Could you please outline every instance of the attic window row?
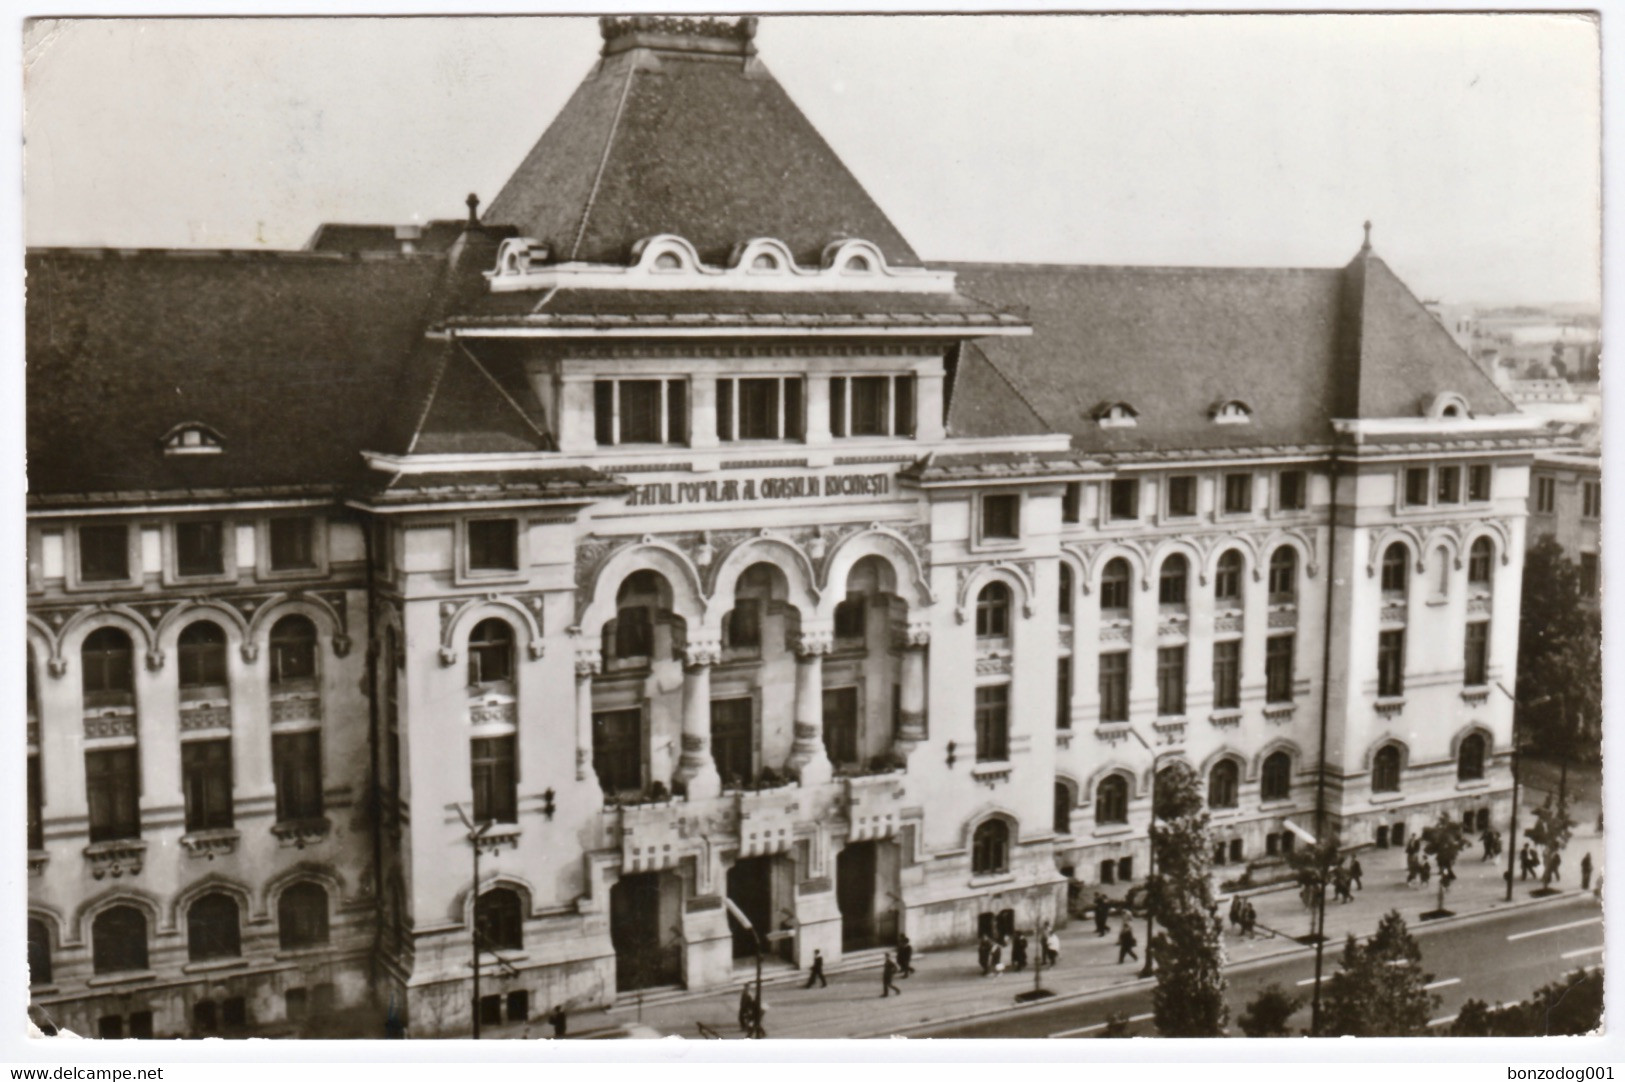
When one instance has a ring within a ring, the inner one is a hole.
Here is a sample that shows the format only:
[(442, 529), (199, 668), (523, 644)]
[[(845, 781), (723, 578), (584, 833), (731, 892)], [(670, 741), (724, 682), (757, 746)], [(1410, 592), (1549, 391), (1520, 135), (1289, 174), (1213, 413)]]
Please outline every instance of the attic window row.
[[(1098, 425), (1103, 428), (1136, 427), (1139, 414), (1135, 408), (1126, 402), (1117, 401), (1104, 403), (1097, 407), (1093, 415)], [(1242, 400), (1230, 399), (1220, 401), (1209, 408), (1208, 413), (1213, 424), (1249, 424), (1253, 414), (1252, 408)]]

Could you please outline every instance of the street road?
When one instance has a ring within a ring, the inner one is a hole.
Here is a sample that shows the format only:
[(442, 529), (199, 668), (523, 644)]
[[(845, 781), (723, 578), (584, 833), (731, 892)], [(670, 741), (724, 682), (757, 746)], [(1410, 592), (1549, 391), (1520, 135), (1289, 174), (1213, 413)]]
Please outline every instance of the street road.
[[(1462, 1003), (1475, 997), (1491, 1004), (1516, 1001), (1576, 968), (1601, 964), (1603, 935), (1601, 911), (1593, 897), (1583, 896), (1425, 931), (1426, 925), (1411, 925), (1422, 952), (1422, 969), (1432, 975), (1431, 988), (1441, 1001), (1434, 1020), (1441, 1025), (1453, 1020)], [(1099, 1036), (1110, 1016), (1124, 1013), (1131, 1019), (1130, 1034), (1154, 1035), (1150, 985), (1100, 997), (1025, 1010), (995, 1017), (905, 1031), (908, 1037), (1083, 1038)], [(1230, 985), (1231, 1032), (1241, 1034), (1234, 1020), (1262, 987), (1277, 981), (1308, 999), (1313, 990), (1314, 962), (1312, 951), (1293, 956), (1227, 971)], [(1327, 943), (1322, 979), (1336, 972), (1342, 943)], [(1308, 1028), (1309, 1011), (1307, 1005), (1292, 1021), (1295, 1032)]]

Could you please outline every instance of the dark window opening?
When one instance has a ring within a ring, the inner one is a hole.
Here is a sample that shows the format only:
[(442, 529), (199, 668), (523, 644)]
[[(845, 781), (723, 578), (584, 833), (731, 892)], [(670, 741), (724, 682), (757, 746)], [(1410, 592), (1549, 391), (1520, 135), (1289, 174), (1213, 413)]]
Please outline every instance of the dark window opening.
[(1099, 665), (1099, 684), (1100, 718), (1103, 722), (1128, 721), (1129, 656), (1126, 651), (1100, 654)]
[(1176, 553), (1166, 558), (1161, 567), (1159, 578), (1159, 604), (1184, 607), (1187, 603), (1188, 593), (1188, 562), (1184, 556)]
[(1484, 465), (1469, 466), (1468, 481), (1468, 499), (1475, 502), (1488, 501), (1491, 497), (1491, 467)]
[(1163, 716), (1179, 716), (1185, 713), (1185, 672), (1186, 650), (1185, 646), (1164, 647), (1158, 649), (1158, 715)]
[(316, 566), (314, 543), (314, 522), (310, 517), (271, 518), (269, 525), (270, 543), (270, 565), (272, 570), (310, 569)]
[(1479, 621), (1466, 624), (1464, 668), (1464, 683), (1468, 686), (1478, 687), (1488, 685), (1488, 674), (1489, 622)]
[(1013, 494), (984, 495), (981, 500), (982, 520), (982, 540), (1014, 540), (1020, 537), (1020, 496)]
[(1062, 497), (1062, 523), (1075, 524), (1081, 521), (1082, 490), (1082, 482), (1072, 482), (1065, 485)]
[(1471, 734), (1462, 741), (1458, 755), (1457, 772), (1459, 781), (1470, 781), (1483, 779), (1485, 770), (1485, 740), (1480, 734)]
[(174, 528), (177, 574), (184, 576), (221, 575), (224, 571), (224, 524), (218, 521), (178, 522)]
[(104, 627), (90, 634), (84, 641), (81, 649), (83, 704), (88, 708), (133, 705), (133, 649), (128, 635), (118, 628)]
[(1238, 805), (1239, 795), (1239, 767), (1233, 759), (1223, 759), (1211, 769), (1209, 777), (1208, 798), (1209, 806), (1215, 808), (1233, 808)]
[(1288, 753), (1279, 750), (1267, 757), (1264, 761), (1261, 773), (1261, 798), (1267, 802), (1289, 799), (1291, 786), (1291, 759)]
[(1300, 470), (1282, 471), (1278, 476), (1278, 507), (1282, 510), (1303, 510), (1306, 506), (1307, 474)]
[(975, 693), (975, 712), (976, 758), (978, 762), (1003, 762), (1009, 759), (1008, 740), (1008, 712), (1009, 686), (1005, 684), (977, 687)]
[(289, 733), (275, 733), (272, 738), (273, 770), (276, 788), (277, 817), (279, 822), (294, 822), (322, 818), (324, 811), (320, 734), (318, 730)]
[(305, 616), (291, 615), (281, 618), (273, 628), (270, 635), (271, 679), (273, 685), (281, 685), (283, 691), (313, 681), (316, 675), (316, 652), (317, 636), (314, 624)]
[(1177, 517), (1181, 518), (1192, 517), (1197, 514), (1197, 479), (1193, 476), (1175, 476), (1168, 479), (1167, 509), (1169, 517)]
[(523, 914), (522, 899), (516, 891), (505, 888), (494, 888), (481, 893), (476, 902), (475, 925), (481, 949), (488, 951), (507, 950), (519, 951), (523, 945)]
[(1052, 829), (1057, 834), (1066, 835), (1071, 833), (1070, 821), (1072, 808), (1074, 803), (1071, 789), (1065, 782), (1056, 781), (1053, 787), (1053, 816)]
[[(1390, 744), (1380, 749), (1373, 758), (1372, 786), (1373, 792), (1397, 792), (1400, 788), (1401, 756), (1398, 748)], [(1402, 836), (1397, 826), (1392, 835), (1393, 842), (1398, 845)]]
[(1010, 616), (1011, 594), (1009, 587), (1001, 582), (991, 582), (984, 586), (978, 594), (976, 606), (976, 633), (978, 638), (1007, 638), (1010, 631)]
[(1383, 697), (1398, 697), (1404, 693), (1404, 630), (1382, 631), (1379, 636), (1378, 667), (1378, 696)]
[(1139, 480), (1131, 479), (1115, 479), (1109, 483), (1109, 494), (1108, 515), (1110, 520), (1115, 521), (1137, 520), (1139, 516), (1138, 508)]
[(222, 691), (227, 683), (227, 639), (225, 633), (217, 624), (206, 620), (192, 623), (182, 631), (177, 644), (178, 678), (180, 689), (218, 688)]
[(593, 714), (593, 762), (602, 790), (610, 794), (640, 791), (643, 786), (642, 715), (639, 708), (598, 713)]
[(1129, 565), (1125, 559), (1118, 557), (1108, 562), (1102, 573), (1100, 588), (1100, 606), (1103, 611), (1126, 610), (1130, 607), (1130, 586), (1131, 574)]
[(1232, 514), (1249, 513), (1252, 509), (1253, 478), (1251, 474), (1227, 474), (1224, 478), (1224, 498), (1223, 505), (1225, 513)]
[(79, 579), (84, 582), (124, 581), (130, 579), (129, 550), (129, 528), (123, 525), (90, 525), (78, 527), (77, 534), (79, 554)]
[(1096, 822), (1101, 825), (1126, 823), (1128, 819), (1128, 783), (1122, 776), (1113, 774), (1102, 780), (1097, 787), (1096, 796)]
[(90, 751), (85, 753), (90, 842), (98, 842), (140, 837), (139, 793), (140, 789), (138, 750), (132, 747)]
[(1285, 703), (1293, 701), (1295, 635), (1288, 634), (1270, 637), (1267, 641), (1266, 664), (1266, 700), (1270, 703)]
[(237, 957), (241, 954), (239, 908), (237, 902), (230, 896), (219, 892), (206, 894), (191, 904), (187, 916), (189, 957), (191, 961), (204, 961), (217, 958)]
[(92, 924), (93, 969), (97, 974), (148, 969), (147, 921), (144, 913), (131, 906), (115, 906), (98, 914)]
[(1410, 468), (1405, 471), (1405, 494), (1404, 503), (1408, 506), (1424, 506), (1428, 505), (1429, 489), (1429, 471), (1426, 467)]
[(471, 742), (471, 760), (474, 818), (477, 823), (494, 822), (509, 824), (517, 822), (517, 775), (515, 757), (515, 736), (475, 738)]
[(1282, 603), (1294, 601), (1297, 595), (1297, 558), (1295, 550), (1283, 545), (1275, 550), (1270, 559), (1269, 570), (1268, 591), (1272, 603)]
[(231, 828), (233, 823), (231, 739), (185, 741), (181, 747), (185, 825), (188, 832)]
[(1215, 710), (1239, 709), (1240, 701), (1239, 681), (1240, 671), (1240, 640), (1226, 640), (1214, 643), (1213, 667), (1214, 703)]
[(486, 520), (472, 520), (467, 523), (468, 565), (471, 571), (514, 571), (518, 569), (518, 522), (514, 519), (490, 519)]
[(1009, 829), (1007, 824), (1001, 820), (994, 819), (984, 822), (977, 827), (973, 835), (972, 856), (972, 870), (974, 875), (985, 875), (1002, 874), (1008, 871)]
[(301, 882), (287, 887), (278, 898), (278, 926), (280, 947), (285, 950), (301, 949), (323, 945), (329, 941), (329, 900), (326, 890), (317, 883)]
[(512, 628), (502, 619), (491, 618), (480, 622), (471, 632), (468, 645), (468, 682), (470, 688), (484, 690), (511, 690), (514, 666), (514, 638)]

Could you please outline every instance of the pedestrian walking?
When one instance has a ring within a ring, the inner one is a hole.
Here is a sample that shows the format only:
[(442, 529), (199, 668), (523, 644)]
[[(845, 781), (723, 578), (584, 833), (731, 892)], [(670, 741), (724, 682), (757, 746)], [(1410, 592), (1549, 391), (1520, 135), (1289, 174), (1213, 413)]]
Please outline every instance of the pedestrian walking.
[(1483, 853), (1481, 862), (1490, 862), (1494, 857), (1494, 841), (1493, 832), (1487, 827), (1481, 834)]
[(1232, 895), (1232, 900), (1229, 909), (1228, 917), (1231, 925), (1238, 931), (1240, 931), (1242, 924), (1241, 916), (1242, 912), (1243, 900), (1240, 894)]
[(1012, 933), (1011, 946), (1011, 969), (1015, 972), (1023, 972), (1027, 961), (1027, 948), (1028, 942), (1026, 936), (1018, 930)]
[(891, 954), (887, 953), (884, 957), (882, 973), (883, 987), (881, 998), (885, 998), (894, 992), (900, 996), (900, 989), (895, 987), (894, 981), (898, 972), (898, 968)]
[(1346, 869), (1340, 866), (1334, 871), (1334, 881), (1335, 895), (1338, 901), (1348, 903), (1353, 901), (1350, 876)]
[(1094, 916), (1097, 933), (1097, 937), (1104, 937), (1109, 934), (1109, 920), (1110, 908), (1108, 900), (1103, 893), (1097, 892), (1094, 901)]
[(1581, 882), (1582, 890), (1590, 890), (1590, 881), (1593, 871), (1593, 865), (1591, 856), (1588, 851), (1583, 857), (1580, 866)]
[(1250, 899), (1245, 899), (1243, 903), (1241, 917), (1242, 928), (1245, 935), (1250, 939), (1254, 938), (1257, 918), (1256, 910)]
[(1431, 867), (1431, 863), (1428, 857), (1423, 856), (1419, 858), (1418, 867), (1421, 885), (1425, 888), (1429, 884), (1432, 872)]
[(1352, 857), (1349, 868), (1349, 876), (1356, 890), (1363, 890), (1362, 880), (1363, 870), (1360, 862), (1357, 857)]
[(1057, 964), (1060, 956), (1060, 942), (1058, 934), (1052, 926), (1047, 932), (1044, 939), (1045, 960), (1047, 965), (1052, 967)]
[(1526, 841), (1520, 853), (1521, 880), (1529, 880), (1535, 876), (1537, 860), (1536, 856), (1530, 844)]
[(1557, 852), (1553, 852), (1549, 860), (1550, 868), (1550, 879), (1554, 882), (1560, 881), (1561, 853)]
[(991, 963), (994, 976), (1002, 975), (1005, 967), (1004, 952), (1007, 945), (1002, 935), (995, 939), (992, 946)]
[(560, 1004), (554, 1006), (547, 1016), (547, 1020), (551, 1027), (554, 1038), (564, 1038), (567, 1033), (567, 1014), (564, 1006)]
[(1414, 854), (1407, 853), (1407, 873), (1405, 885), (1410, 888), (1420, 875), (1420, 868), (1419, 863)]
[(900, 935), (897, 951), (897, 960), (901, 977), (906, 978), (912, 975), (915, 971), (912, 965), (912, 960), (914, 949), (908, 935)]
[(828, 987), (824, 969), (824, 959), (819, 949), (815, 949), (814, 955), (812, 960), (808, 979), (803, 989), (811, 989), (816, 981), (822, 987)]
[(1119, 954), (1118, 964), (1122, 964), (1128, 957), (1138, 961), (1135, 949), (1137, 941), (1129, 922), (1126, 918), (1118, 938)]
[(978, 947), (978, 962), (984, 977), (990, 974), (992, 963), (992, 955), (993, 945), (991, 937), (984, 932), (979, 938)]

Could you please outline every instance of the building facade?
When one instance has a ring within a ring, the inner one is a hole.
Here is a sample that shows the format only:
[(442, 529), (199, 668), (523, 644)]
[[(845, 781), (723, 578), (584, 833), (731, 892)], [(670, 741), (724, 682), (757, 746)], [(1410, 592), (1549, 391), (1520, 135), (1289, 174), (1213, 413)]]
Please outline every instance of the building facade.
[(742, 910), (779, 965), (876, 949), (905, 933), (921, 948), (966, 943), (985, 927), (1064, 920), (1070, 881), (1119, 892), (1143, 878), (1154, 773), (1180, 759), (1204, 779), (1224, 875), (1266, 877), (1293, 845), (1287, 821), (1358, 844), (1394, 845), (1442, 814), (1479, 826), (1505, 817), (1519, 587), (1531, 461), (1553, 438), (1513, 408), (1366, 244), (1342, 269), (1252, 270), (925, 264), (796, 109), (755, 54), (753, 20), (605, 19), (601, 61), (484, 214), (418, 229), (326, 225), (300, 253), (37, 251), (29, 259), (29, 937), (34, 1000), (76, 1031), (143, 1035), (285, 1027), (351, 1010), (377, 1028), (388, 1013), (427, 1037), (595, 1002), (647, 987), (724, 985), (765, 946), (723, 904)]

